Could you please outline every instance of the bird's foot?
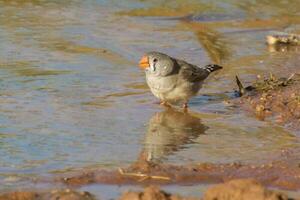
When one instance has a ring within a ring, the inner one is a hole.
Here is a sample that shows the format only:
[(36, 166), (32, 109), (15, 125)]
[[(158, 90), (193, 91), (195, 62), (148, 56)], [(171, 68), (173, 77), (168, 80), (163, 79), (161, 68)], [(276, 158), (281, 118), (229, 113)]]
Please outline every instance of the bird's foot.
[(165, 101), (163, 101), (159, 104), (164, 106), (170, 108), (173, 107), (168, 103)]

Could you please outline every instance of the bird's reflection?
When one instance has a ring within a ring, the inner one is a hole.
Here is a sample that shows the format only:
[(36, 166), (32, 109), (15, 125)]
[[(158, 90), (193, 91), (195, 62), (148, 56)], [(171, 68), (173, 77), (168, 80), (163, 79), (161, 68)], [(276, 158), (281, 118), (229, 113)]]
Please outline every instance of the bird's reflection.
[(183, 148), (184, 148), (200, 135), (204, 133), (207, 128), (202, 124), (200, 119), (188, 113), (177, 111), (170, 108), (162, 112), (157, 113), (150, 119), (149, 124), (145, 138), (144, 145), (144, 149), (140, 158), (144, 158), (144, 161), (159, 162), (163, 161), (167, 156)]

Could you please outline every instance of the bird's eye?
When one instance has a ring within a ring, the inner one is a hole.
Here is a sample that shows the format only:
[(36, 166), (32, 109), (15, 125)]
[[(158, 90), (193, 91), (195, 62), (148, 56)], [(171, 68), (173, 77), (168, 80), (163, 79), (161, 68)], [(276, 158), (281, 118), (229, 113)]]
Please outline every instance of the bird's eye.
[(152, 61), (155, 63), (158, 61), (156, 58)]

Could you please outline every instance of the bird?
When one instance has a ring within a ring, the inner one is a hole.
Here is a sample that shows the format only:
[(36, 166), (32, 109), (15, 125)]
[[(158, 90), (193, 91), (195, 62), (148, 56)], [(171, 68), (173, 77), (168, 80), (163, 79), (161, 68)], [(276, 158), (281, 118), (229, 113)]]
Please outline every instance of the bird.
[(204, 80), (213, 72), (222, 69), (223, 67), (216, 64), (210, 64), (203, 67), (199, 67), (195, 65), (179, 59), (174, 58), (166, 54), (159, 52), (152, 51), (145, 54), (141, 59), (139, 63), (139, 67), (145, 71), (146, 77), (146, 81), (153, 95), (159, 99), (161, 104), (170, 107), (172, 104), (180, 102), (182, 103), (184, 109), (188, 109), (188, 103), (190, 98), (197, 95), (198, 92), (202, 87)]

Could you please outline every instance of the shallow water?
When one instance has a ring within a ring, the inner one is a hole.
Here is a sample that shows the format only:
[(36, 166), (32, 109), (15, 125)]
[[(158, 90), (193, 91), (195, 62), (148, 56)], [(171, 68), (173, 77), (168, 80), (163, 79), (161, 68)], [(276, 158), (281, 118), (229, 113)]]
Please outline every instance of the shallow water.
[[(265, 43), (265, 36), (271, 31), (289, 31), (300, 32), (300, 6), (293, 1), (262, 1), (256, 5), (248, 1), (212, 1), (187, 1), (138, 1), (133, 0), (121, 1), (37, 1), (33, 0), (19, 1), (0, 0), (0, 112), (0, 174), (1, 190), (28, 185), (27, 177), (46, 176), (82, 167), (97, 166), (105, 168), (115, 168), (129, 165), (138, 159), (141, 154), (147, 155), (147, 159), (176, 164), (211, 162), (217, 163), (230, 162), (256, 162), (269, 158), (283, 150), (300, 146), (297, 132), (292, 132), (276, 125), (258, 120), (223, 102), (234, 97), (234, 77), (237, 73), (247, 84), (255, 79), (255, 75), (272, 72), (284, 75), (291, 73), (299, 62), (299, 52), (292, 51), (284, 52), (269, 51)], [(211, 76), (199, 95), (190, 101), (190, 114), (166, 111), (158, 105), (145, 84), (144, 75), (137, 67), (138, 60), (146, 52), (152, 50), (161, 51), (201, 66), (213, 62), (226, 66), (223, 70)]]

